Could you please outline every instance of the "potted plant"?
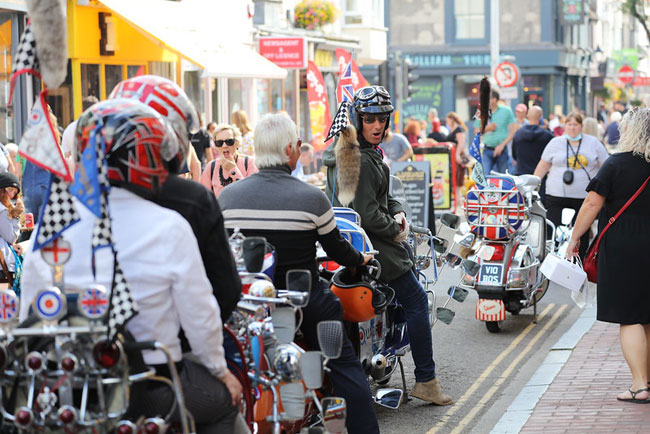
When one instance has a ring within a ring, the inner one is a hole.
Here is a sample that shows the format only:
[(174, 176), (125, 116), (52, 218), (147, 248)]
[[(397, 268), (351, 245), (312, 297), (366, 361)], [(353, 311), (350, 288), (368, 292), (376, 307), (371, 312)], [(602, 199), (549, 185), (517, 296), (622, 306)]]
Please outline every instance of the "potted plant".
[(294, 19), (296, 27), (309, 30), (322, 29), (323, 26), (334, 23), (338, 15), (338, 11), (332, 1), (326, 0), (302, 0), (294, 7)]

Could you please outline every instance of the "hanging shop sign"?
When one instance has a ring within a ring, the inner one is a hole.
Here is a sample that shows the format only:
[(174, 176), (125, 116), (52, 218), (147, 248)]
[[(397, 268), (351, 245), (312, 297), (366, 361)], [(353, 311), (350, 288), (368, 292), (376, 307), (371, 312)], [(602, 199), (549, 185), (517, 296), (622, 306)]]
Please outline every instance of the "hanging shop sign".
[(307, 44), (304, 37), (260, 37), (258, 41), (259, 54), (281, 67), (293, 69), (304, 69), (307, 65)]

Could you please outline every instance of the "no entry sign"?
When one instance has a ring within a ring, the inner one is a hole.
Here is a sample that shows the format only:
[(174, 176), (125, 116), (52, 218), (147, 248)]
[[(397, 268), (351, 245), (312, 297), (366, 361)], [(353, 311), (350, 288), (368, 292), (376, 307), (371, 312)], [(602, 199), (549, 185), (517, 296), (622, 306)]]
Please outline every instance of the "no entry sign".
[(628, 65), (623, 65), (619, 70), (617, 74), (617, 78), (623, 83), (625, 84), (629, 84), (633, 82), (634, 78), (634, 70)]
[(494, 73), (494, 77), (498, 86), (501, 87), (510, 87), (514, 86), (517, 82), (518, 78), (518, 70), (516, 66), (512, 63), (506, 61), (499, 64), (496, 68)]

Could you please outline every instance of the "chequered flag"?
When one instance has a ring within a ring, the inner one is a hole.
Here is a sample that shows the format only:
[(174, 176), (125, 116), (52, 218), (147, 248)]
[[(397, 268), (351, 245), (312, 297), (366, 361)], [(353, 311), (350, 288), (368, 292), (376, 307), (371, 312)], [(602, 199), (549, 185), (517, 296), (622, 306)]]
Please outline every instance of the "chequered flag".
[(12, 67), (12, 75), (18, 72), (30, 70), (36, 72), (39, 70), (39, 64), (36, 52), (36, 43), (34, 35), (31, 29), (31, 24), (27, 24), (21, 36), (17, 51), (14, 57), (14, 61)]
[(34, 250), (36, 251), (51, 241), (59, 236), (62, 232), (80, 219), (79, 215), (75, 208), (72, 196), (69, 191), (69, 186), (64, 180), (55, 175), (51, 175), (51, 180), (48, 198), (41, 214), (40, 221), (37, 228), (36, 240), (34, 244)]
[(92, 244), (92, 250), (93, 254), (98, 249), (104, 247), (109, 247), (113, 245), (111, 225), (110, 217), (108, 211), (108, 206), (107, 193), (105, 193), (100, 196), (100, 201), (101, 217), (95, 221), (95, 224), (93, 229)]
[(351, 105), (350, 101), (343, 101), (339, 107), (331, 126), (327, 137), (325, 141), (329, 141), (333, 137), (337, 135), (347, 126), (349, 117), (349, 112)]
[(121, 331), (129, 320), (138, 313), (137, 306), (131, 295), (126, 279), (117, 260), (117, 252), (114, 255), (114, 269), (112, 286), (110, 298), (110, 303), (108, 319), (108, 338), (112, 341), (120, 330)]

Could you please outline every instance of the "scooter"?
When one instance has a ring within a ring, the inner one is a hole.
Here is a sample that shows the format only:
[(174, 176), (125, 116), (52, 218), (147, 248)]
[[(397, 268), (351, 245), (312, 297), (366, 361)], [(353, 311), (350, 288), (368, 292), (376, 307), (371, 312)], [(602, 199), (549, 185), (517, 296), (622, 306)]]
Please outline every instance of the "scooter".
[(537, 193), (541, 179), (532, 175), (514, 176), (494, 173), (487, 180), (488, 187), (484, 188), (477, 184), (469, 190), (465, 199), (464, 210), (471, 233), (475, 235), (477, 243), (473, 245), (469, 257), (479, 264), (479, 272), (475, 277), (465, 272), (458, 287), (477, 291), (479, 297), (475, 312), (476, 319), (485, 322), (487, 330), (492, 333), (499, 332), (508, 312), (516, 316), (522, 309), (533, 307), (533, 322), (537, 321), (537, 304), (545, 294), (549, 283), (539, 270), (540, 264), (553, 248), (553, 239), (546, 234), (555, 234), (555, 227), (546, 217), (546, 211)]

